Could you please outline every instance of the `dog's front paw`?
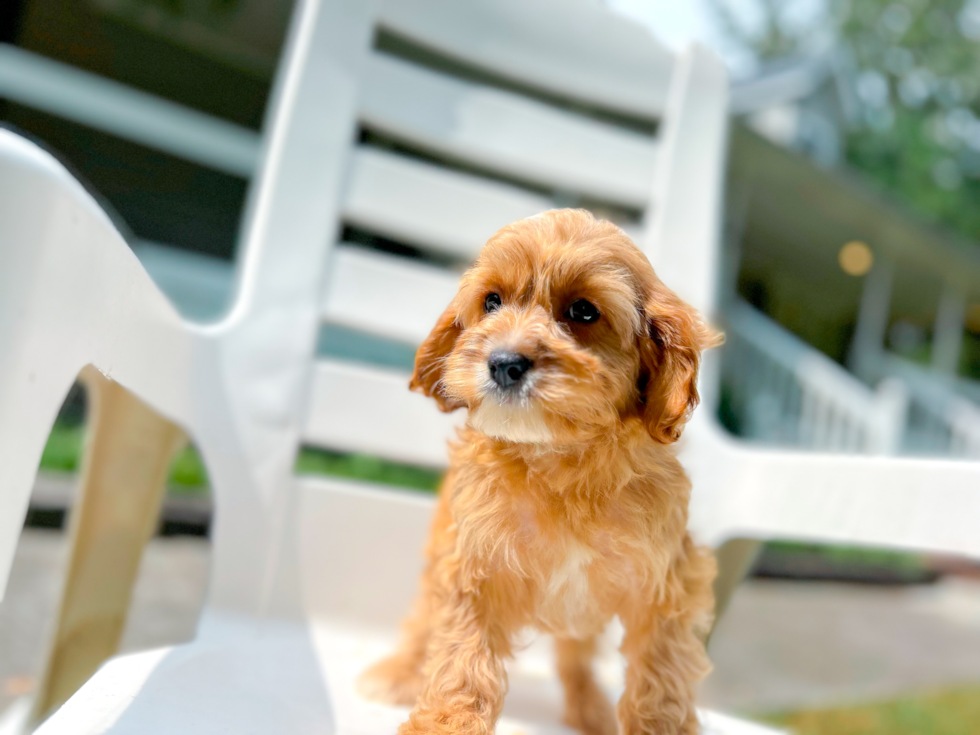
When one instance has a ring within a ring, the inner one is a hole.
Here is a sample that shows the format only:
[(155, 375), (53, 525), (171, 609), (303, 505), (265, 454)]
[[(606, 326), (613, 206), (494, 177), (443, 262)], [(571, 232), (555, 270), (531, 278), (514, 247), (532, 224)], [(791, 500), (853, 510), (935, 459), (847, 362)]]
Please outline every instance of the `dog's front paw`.
[(399, 728), (398, 735), (493, 735), (493, 725), (477, 713), (467, 708), (448, 708), (443, 710), (435, 709), (418, 709), (413, 711), (408, 721)]
[(699, 735), (701, 729), (695, 713), (693, 711), (678, 717), (671, 716), (638, 718), (628, 717), (622, 722), (622, 735)]
[(412, 657), (396, 654), (377, 663), (360, 676), (357, 683), (357, 691), (366, 698), (387, 704), (408, 706), (414, 704), (422, 687), (422, 678), (419, 663)]

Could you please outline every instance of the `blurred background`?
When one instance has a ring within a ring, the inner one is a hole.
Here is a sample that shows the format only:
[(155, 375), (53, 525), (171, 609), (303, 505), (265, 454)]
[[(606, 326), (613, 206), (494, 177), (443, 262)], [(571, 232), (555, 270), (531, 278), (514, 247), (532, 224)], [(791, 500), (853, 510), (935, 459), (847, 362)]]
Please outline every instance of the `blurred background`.
[[(980, 459), (980, 0), (610, 0), (603, 5), (634, 20), (675, 50), (697, 40), (722, 54), (733, 77), (724, 236), (722, 392), (719, 410), (723, 425), (747, 441), (820, 450)], [(154, 279), (189, 319), (215, 320), (229, 303), (240, 223), (248, 185), (256, 165), (263, 117), (293, 4), (288, 0), (5, 0), (0, 5), (0, 120), (54, 150), (99, 196)], [(717, 669), (704, 689), (706, 703), (816, 733), (980, 733), (980, 570), (956, 561), (882, 551), (770, 544), (711, 642)], [(64, 545), (60, 530), (71, 502), (86, 414), (80, 390), (69, 397), (49, 441), (6, 603), (0, 610), (0, 706), (32, 689), (56, 595)], [(150, 545), (125, 641), (128, 648), (168, 643), (191, 636), (206, 582), (208, 503), (206, 472), (191, 448), (175, 461), (159, 540)], [(432, 491), (439, 479), (437, 470), (308, 448), (297, 461), (300, 471), (332, 473)], [(411, 366), (414, 347), (336, 325), (322, 328), (321, 352), (395, 369)], [(374, 42), (380, 52), (485, 83), (473, 70), (383, 28)], [(398, 241), (348, 222), (342, 240), (408, 257), (424, 258), (418, 243)], [(638, 211), (557, 191), (542, 191), (555, 205), (585, 206), (628, 226)], [(378, 127), (362, 126), (360, 145), (420, 157)], [(651, 136), (650, 123), (618, 114), (615, 123)], [(603, 119), (610, 111), (578, 108), (574, 112)]]

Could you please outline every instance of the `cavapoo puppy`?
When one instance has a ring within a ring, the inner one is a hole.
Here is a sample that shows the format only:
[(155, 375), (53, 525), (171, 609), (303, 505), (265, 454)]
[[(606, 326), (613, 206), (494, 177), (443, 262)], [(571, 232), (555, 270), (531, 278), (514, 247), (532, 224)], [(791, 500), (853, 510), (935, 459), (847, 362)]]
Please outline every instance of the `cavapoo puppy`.
[(620, 229), (581, 210), (557, 210), (519, 221), (496, 232), (462, 280), (458, 293), (418, 351), (411, 388), (435, 399), (443, 411), (468, 408), (468, 422), (451, 448), (451, 460), (434, 519), (418, 601), (406, 624), (400, 649), (362, 676), (361, 691), (375, 699), (416, 706), (399, 733), (492, 734), (506, 690), (505, 662), (515, 634), (527, 625), (555, 636), (558, 672), (566, 692), (566, 723), (590, 735), (617, 733), (616, 716), (590, 668), (595, 638), (615, 615), (624, 625), (625, 691), (616, 710), (623, 735), (697, 733), (694, 688), (710, 669), (702, 641), (711, 617), (714, 562), (709, 552), (693, 544), (686, 529), (690, 485), (672, 449), (698, 399), (696, 382), (701, 351), (718, 341), (699, 316), (659, 280), (645, 256)]

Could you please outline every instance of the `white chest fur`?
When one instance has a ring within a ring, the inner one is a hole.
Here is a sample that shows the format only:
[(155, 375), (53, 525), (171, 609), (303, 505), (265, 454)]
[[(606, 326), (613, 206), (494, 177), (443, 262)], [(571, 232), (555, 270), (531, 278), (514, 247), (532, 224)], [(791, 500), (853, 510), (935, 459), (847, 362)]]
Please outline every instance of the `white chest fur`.
[(564, 630), (573, 636), (582, 636), (590, 634), (595, 626), (600, 623), (594, 598), (591, 593), (589, 572), (595, 557), (594, 550), (577, 539), (567, 538), (560, 546), (561, 552), (545, 584), (539, 617), (545, 627), (557, 630)]

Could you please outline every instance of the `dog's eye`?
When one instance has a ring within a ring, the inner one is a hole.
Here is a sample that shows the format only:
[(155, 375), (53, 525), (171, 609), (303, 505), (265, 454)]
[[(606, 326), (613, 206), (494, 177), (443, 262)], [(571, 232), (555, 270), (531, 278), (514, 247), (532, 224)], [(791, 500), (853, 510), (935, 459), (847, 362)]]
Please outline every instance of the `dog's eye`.
[(502, 304), (502, 300), (499, 294), (495, 293), (490, 293), (485, 298), (484, 307), (485, 313), (490, 313), (500, 308)]
[(573, 321), (580, 323), (587, 324), (593, 323), (598, 320), (600, 315), (598, 309), (590, 302), (584, 299), (580, 299), (571, 304), (566, 313), (566, 317)]

